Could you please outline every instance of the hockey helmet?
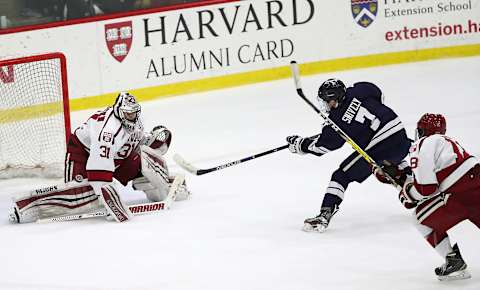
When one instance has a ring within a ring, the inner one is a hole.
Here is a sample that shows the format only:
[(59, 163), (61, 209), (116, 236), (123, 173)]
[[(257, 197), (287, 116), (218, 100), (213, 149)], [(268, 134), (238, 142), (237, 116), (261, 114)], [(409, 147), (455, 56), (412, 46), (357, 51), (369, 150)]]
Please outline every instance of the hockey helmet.
[(127, 92), (120, 92), (116, 99), (116, 100), (113, 106), (113, 110), (114, 114), (121, 122), (125, 129), (129, 131), (133, 131), (137, 122), (138, 122), (141, 110), (140, 104), (136, 101), (135, 97)]
[(332, 100), (334, 100), (340, 103), (344, 100), (346, 92), (346, 87), (344, 83), (340, 80), (335, 78), (331, 78), (322, 83), (318, 91), (318, 100), (319, 102), (323, 101), (327, 103)]
[(420, 119), (417, 123), (416, 135), (417, 139), (435, 134), (446, 134), (446, 120), (444, 116), (440, 114), (425, 113)]

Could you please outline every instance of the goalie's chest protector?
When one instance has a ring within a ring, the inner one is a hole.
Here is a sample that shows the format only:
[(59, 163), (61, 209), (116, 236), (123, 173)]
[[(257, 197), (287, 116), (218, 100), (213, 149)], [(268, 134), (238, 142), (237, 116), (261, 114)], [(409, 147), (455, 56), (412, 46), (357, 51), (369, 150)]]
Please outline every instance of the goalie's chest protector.
[[(119, 120), (114, 116), (111, 108), (106, 109), (93, 115), (81, 126), (74, 133), (89, 153), (91, 157), (97, 157), (98, 160), (89, 160), (89, 162), (102, 163), (102, 159), (109, 160), (119, 160), (127, 158), (134, 152), (143, 136), (143, 126), (140, 120), (137, 123), (135, 130), (131, 133), (124, 129)], [(111, 161), (107, 163), (113, 163)]]

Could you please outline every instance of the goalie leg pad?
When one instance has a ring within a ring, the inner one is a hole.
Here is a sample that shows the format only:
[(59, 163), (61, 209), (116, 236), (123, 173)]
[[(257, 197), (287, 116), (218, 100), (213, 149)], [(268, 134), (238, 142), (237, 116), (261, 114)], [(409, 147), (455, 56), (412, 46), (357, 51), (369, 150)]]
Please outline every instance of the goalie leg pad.
[(132, 186), (135, 190), (139, 190), (144, 192), (147, 197), (150, 201), (161, 201), (165, 199), (163, 192), (159, 192), (155, 186), (144, 176), (136, 178), (132, 181)]
[[(149, 200), (156, 201), (161, 201), (166, 200), (161, 196), (159, 196), (158, 191), (154, 186), (146, 177), (142, 176), (133, 180), (132, 185), (134, 189), (143, 191), (146, 195)], [(191, 193), (188, 189), (185, 180), (179, 185), (179, 186), (176, 192), (176, 196), (175, 201), (180, 201), (188, 199), (191, 195)], [(170, 189), (174, 180), (174, 176), (170, 176), (169, 179), (168, 189)], [(156, 200), (160, 198), (162, 200)]]
[(65, 184), (50, 186), (33, 190), (21, 196), (14, 197), (14, 207), (12, 212), (9, 217), (11, 222), (22, 223), (34, 222), (39, 219), (69, 214), (84, 213), (92, 211), (101, 208), (98, 197), (94, 192), (92, 187), (86, 182), (79, 183), (73, 182)]
[(165, 161), (156, 151), (147, 146), (141, 146), (141, 165), (143, 177), (137, 178), (133, 181), (134, 189), (143, 190), (147, 196), (148, 199), (154, 201), (162, 201), (167, 197), (169, 189), (169, 172)]
[(130, 219), (132, 215), (127, 206), (122, 201), (118, 192), (113, 185), (109, 185), (101, 187), (101, 198), (100, 198), (103, 203), (109, 214), (115, 221), (120, 222), (124, 222)]
[[(170, 176), (166, 163), (156, 150), (154, 150), (146, 146), (141, 146), (142, 170), (142, 177), (135, 178), (132, 182), (133, 189), (144, 191), (148, 199), (154, 201), (162, 201), (166, 198), (174, 180), (174, 176)], [(183, 181), (178, 188), (176, 192), (176, 201), (188, 199), (191, 193), (187, 188), (185, 181)]]

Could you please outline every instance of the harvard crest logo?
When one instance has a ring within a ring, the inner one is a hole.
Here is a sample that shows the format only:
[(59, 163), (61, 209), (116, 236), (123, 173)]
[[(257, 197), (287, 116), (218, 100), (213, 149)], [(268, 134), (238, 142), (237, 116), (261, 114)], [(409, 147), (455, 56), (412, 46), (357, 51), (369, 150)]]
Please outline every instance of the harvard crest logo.
[(132, 21), (125, 21), (127, 22), (122, 22), (110, 24), (105, 24), (105, 36), (107, 47), (110, 53), (118, 62), (122, 62), (128, 54), (131, 47), (133, 36)]
[(102, 137), (103, 141), (104, 141), (108, 143), (110, 143), (112, 141), (113, 137), (112, 133), (106, 132), (104, 132)]
[(365, 28), (369, 26), (375, 19), (378, 11), (378, 0), (351, 0), (351, 4), (353, 17), (357, 24)]

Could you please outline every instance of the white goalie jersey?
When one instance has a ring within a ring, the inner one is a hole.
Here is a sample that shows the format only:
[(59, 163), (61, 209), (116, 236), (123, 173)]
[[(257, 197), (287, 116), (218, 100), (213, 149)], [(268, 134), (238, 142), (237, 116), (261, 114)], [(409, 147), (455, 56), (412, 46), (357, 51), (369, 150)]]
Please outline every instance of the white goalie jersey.
[(89, 181), (112, 181), (112, 174), (115, 170), (116, 166), (138, 149), (139, 144), (144, 136), (144, 130), (141, 120), (136, 121), (135, 127), (131, 132), (126, 130), (122, 125), (119, 119), (114, 116), (113, 109), (110, 107), (93, 115), (82, 125), (75, 130), (74, 134), (89, 154), (86, 166)]

